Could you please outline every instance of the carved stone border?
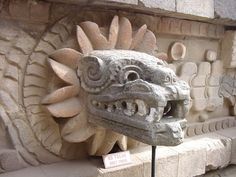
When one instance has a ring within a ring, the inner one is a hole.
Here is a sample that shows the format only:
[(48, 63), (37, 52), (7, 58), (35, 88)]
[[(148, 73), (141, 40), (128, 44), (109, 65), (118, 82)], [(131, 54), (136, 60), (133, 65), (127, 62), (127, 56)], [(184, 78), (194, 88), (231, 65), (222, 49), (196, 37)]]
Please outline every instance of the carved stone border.
[(217, 131), (224, 129), (230, 128), (232, 127), (236, 127), (236, 121), (235, 117), (231, 116), (227, 117), (226, 117), (211, 119), (206, 121), (201, 123), (202, 122), (193, 123), (189, 123), (187, 127), (186, 134), (185, 136), (188, 137), (192, 137), (198, 135), (204, 134)]

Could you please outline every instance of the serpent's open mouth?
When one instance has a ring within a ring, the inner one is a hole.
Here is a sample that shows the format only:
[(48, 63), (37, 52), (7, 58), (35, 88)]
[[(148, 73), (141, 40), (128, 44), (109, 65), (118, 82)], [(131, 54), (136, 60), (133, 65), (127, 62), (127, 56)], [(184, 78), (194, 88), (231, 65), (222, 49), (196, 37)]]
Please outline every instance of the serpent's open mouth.
[(176, 145), (182, 142), (183, 138), (183, 134), (182, 130), (186, 127), (186, 122), (185, 118), (187, 113), (189, 104), (188, 100), (172, 100), (166, 101), (166, 104), (162, 106), (156, 102), (149, 102), (150, 98), (144, 99), (119, 99), (115, 100), (107, 99), (102, 99), (98, 96), (92, 96), (92, 98), (88, 104), (88, 110), (90, 117), (89, 121), (97, 125), (101, 125), (107, 128), (111, 128), (116, 131), (125, 135), (128, 135), (145, 143), (155, 145)]
[(166, 119), (175, 118), (181, 119), (185, 118), (188, 109), (187, 108), (188, 105), (186, 100), (180, 100), (176, 101), (176, 100), (167, 101), (167, 102), (166, 106), (162, 107), (154, 107), (150, 105), (143, 100), (139, 99), (123, 99), (115, 101), (105, 102), (107, 101), (99, 101), (92, 99), (91, 103), (95, 109), (96, 109), (121, 116), (126, 116), (130, 117), (134, 116), (138, 119), (140, 119), (150, 121), (155, 120), (153, 121), (158, 122), (162, 119), (168, 118)]

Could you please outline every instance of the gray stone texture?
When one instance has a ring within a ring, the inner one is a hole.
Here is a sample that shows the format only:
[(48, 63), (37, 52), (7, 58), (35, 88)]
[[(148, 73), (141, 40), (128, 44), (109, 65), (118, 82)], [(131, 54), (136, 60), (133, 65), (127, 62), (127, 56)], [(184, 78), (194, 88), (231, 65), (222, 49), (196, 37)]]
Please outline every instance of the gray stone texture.
[(206, 0), (202, 1), (198, 0), (176, 0), (176, 10), (178, 13), (182, 13), (192, 15), (203, 17), (212, 18), (214, 18), (214, 0)]
[(236, 20), (236, 1), (234, 0), (214, 0), (215, 16), (215, 18), (225, 19), (232, 20)]
[(170, 11), (175, 11), (175, 0), (167, 0), (169, 1), (163, 0), (139, 0), (139, 3), (143, 5), (144, 7), (151, 8), (157, 8)]

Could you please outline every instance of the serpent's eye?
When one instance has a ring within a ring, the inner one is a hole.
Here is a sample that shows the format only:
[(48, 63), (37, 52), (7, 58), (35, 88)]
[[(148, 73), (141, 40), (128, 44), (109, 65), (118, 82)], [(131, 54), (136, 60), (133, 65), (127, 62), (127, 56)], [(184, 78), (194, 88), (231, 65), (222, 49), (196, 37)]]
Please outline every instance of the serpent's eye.
[(136, 80), (140, 78), (139, 74), (135, 71), (134, 71), (130, 70), (132, 71), (127, 71), (124, 75), (124, 81), (129, 82), (127, 81), (132, 81)]
[(173, 77), (173, 82), (174, 84), (177, 80), (176, 77)]

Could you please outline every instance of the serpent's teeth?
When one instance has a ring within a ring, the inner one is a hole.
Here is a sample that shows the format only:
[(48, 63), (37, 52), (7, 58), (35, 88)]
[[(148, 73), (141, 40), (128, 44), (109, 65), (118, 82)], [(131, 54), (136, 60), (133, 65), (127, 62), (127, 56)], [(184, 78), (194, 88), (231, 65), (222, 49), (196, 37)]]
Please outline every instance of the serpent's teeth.
[(96, 100), (92, 100), (92, 104), (96, 106), (98, 102)]
[(126, 108), (124, 110), (124, 114), (128, 116), (130, 116), (134, 115), (135, 111), (135, 104), (131, 101), (126, 101)]
[(155, 122), (161, 121), (160, 120), (162, 117), (164, 109), (164, 107), (158, 107), (156, 108), (150, 108), (150, 112), (148, 116), (146, 118), (147, 121), (152, 122), (154, 121)]
[(107, 109), (108, 112), (113, 112), (114, 111), (113, 106), (112, 104), (108, 104)]
[(115, 104), (117, 110), (122, 110), (122, 106), (121, 101), (116, 101)]
[(141, 116), (144, 116), (148, 114), (148, 109), (146, 104), (143, 100), (137, 99), (136, 98), (135, 102), (137, 106), (137, 114)]
[(155, 121), (158, 121), (156, 122), (160, 121), (161, 117), (162, 118), (164, 110), (164, 107), (157, 107), (155, 117)]

